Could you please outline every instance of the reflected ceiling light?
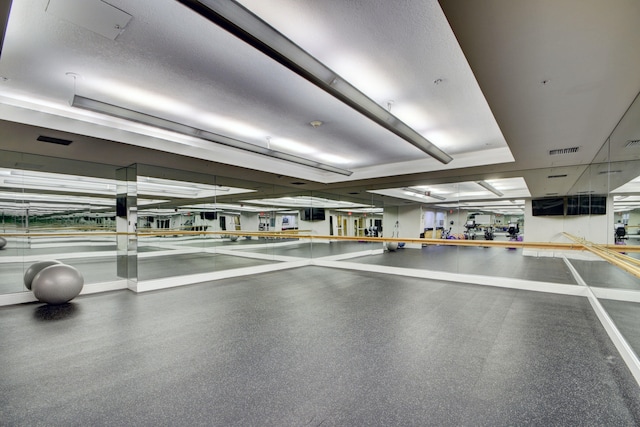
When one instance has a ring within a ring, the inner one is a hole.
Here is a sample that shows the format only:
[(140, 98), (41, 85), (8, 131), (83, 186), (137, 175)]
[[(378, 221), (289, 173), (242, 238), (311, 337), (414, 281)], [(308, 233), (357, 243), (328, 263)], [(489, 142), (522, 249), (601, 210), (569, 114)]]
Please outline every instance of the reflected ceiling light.
[(295, 197), (285, 197), (269, 199), (269, 198), (264, 199), (244, 200), (241, 202), (263, 206), (263, 209), (270, 207), (286, 207), (290, 208), (297, 207), (308, 207), (329, 208), (350, 207), (348, 208), (359, 207), (367, 207), (365, 205), (342, 200), (334, 200), (310, 196), (297, 196)]
[(343, 175), (349, 176), (354, 172), (297, 156), (277, 151), (199, 129), (186, 125), (136, 111), (80, 96), (75, 94), (71, 106), (143, 124), (212, 142), (218, 144), (302, 165)]
[(411, 191), (404, 191), (404, 194), (408, 196), (412, 196), (421, 198), (425, 197), (425, 195), (420, 193), (415, 193)]
[[(194, 182), (181, 181), (159, 178), (144, 176), (138, 176), (137, 181), (139, 188), (149, 186), (171, 190), (176, 189), (188, 191), (203, 190), (213, 192), (221, 191), (224, 192), (230, 192), (231, 187), (216, 185), (218, 184), (205, 184)], [(248, 192), (253, 190), (234, 188), (234, 192)]]
[(22, 193), (5, 192), (0, 192), (0, 200), (4, 200), (21, 201), (28, 204), (31, 201), (43, 201), (55, 203), (60, 203), (72, 205), (81, 204), (88, 204), (104, 206), (113, 206), (115, 200), (106, 198), (90, 197), (77, 196), (71, 198), (67, 195), (55, 194)]
[(411, 194), (416, 195), (420, 197), (425, 197), (425, 196), (433, 198), (439, 200), (446, 200), (446, 198), (438, 195), (431, 194), (431, 192), (429, 191), (421, 191), (408, 187), (406, 187), (402, 189), (406, 192), (413, 193)]
[(269, 133), (265, 130), (261, 129), (244, 122), (208, 112), (197, 111), (197, 112), (188, 114), (187, 117), (195, 117), (199, 123), (203, 123), (207, 126), (213, 126), (221, 132), (225, 132), (232, 135), (237, 135), (241, 137), (259, 139), (263, 139), (265, 135)]
[(144, 89), (137, 85), (132, 85), (116, 80), (101, 78), (93, 75), (92, 78), (83, 80), (83, 88), (104, 93), (108, 93), (124, 102), (142, 106), (153, 109), (155, 111), (159, 110), (168, 113), (181, 115), (190, 117), (197, 116), (197, 112), (192, 106), (178, 100), (163, 95), (154, 91)]
[(319, 158), (326, 161), (337, 164), (343, 164), (350, 163), (350, 161), (349, 160), (337, 155), (327, 153), (323, 153), (318, 155)]
[(284, 138), (271, 138), (269, 141), (271, 145), (274, 145), (282, 149), (284, 149), (290, 152), (294, 152), (305, 155), (314, 155), (318, 152), (314, 148), (299, 142), (292, 140)]
[[(356, 49), (348, 49), (348, 46), (341, 46), (341, 49), (335, 49), (331, 48), (331, 55), (327, 55), (334, 71), (342, 76), (347, 80), (353, 82), (359, 90), (367, 94), (370, 98), (380, 100), (390, 100), (380, 105), (386, 105), (387, 111), (391, 111), (391, 107), (394, 102), (391, 98), (395, 97), (399, 91), (394, 82), (375, 59)], [(328, 33), (329, 29), (323, 27), (317, 34)], [(301, 34), (295, 34), (298, 40)]]
[(78, 192), (103, 195), (110, 195), (115, 194), (115, 189), (108, 186), (102, 186), (98, 184), (82, 183), (63, 180), (36, 178), (30, 178), (26, 179), (5, 179), (0, 182), (0, 187), (9, 186), (14, 186), (22, 188), (35, 189), (50, 189), (61, 190), (71, 192)]
[(357, 111), (439, 161), (447, 165), (453, 159), (417, 132), (345, 80), (267, 23), (235, 1), (229, 0), (177, 0), (204, 17), (247, 43)]
[(502, 197), (504, 194), (491, 185), (485, 181), (477, 181), (477, 184), (481, 186), (499, 197)]

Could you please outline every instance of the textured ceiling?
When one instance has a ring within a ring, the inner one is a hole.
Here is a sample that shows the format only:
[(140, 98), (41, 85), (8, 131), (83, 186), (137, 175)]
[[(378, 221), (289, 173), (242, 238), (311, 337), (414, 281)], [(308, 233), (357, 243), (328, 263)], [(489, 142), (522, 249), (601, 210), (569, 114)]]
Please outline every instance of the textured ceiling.
[[(119, 165), (137, 162), (161, 166), (189, 164), (183, 156), (202, 172), (211, 161), (212, 171), (264, 182), (288, 178), (282, 185), (299, 180), (308, 188), (343, 193), (504, 178), (523, 177), (532, 196), (575, 191), (586, 186), (608, 189), (610, 176), (589, 170), (588, 164), (613, 159), (625, 166), (619, 177), (633, 179), (640, 148), (623, 148), (628, 141), (640, 138), (640, 106), (629, 108), (640, 89), (640, 27), (635, 23), (640, 15), (640, 2), (621, 0), (541, 0), (529, 1), (406, 0), (400, 3), (378, 0), (339, 1), (245, 0), (239, 2), (454, 158), (448, 166), (440, 163), (174, 0), (111, 0), (107, 3), (132, 17), (114, 40), (99, 34), (94, 22), (81, 22), (64, 9), (104, 7), (100, 0), (14, 0), (0, 59), (0, 121), (1, 149)], [(68, 106), (75, 93), (246, 141), (352, 170), (354, 175), (346, 177), (151, 129), (121, 120), (83, 112)], [(25, 137), (40, 130), (75, 140), (70, 147), (46, 146)], [(580, 147), (575, 154), (548, 156), (551, 148)], [(611, 146), (603, 146), (619, 121)], [(308, 124), (314, 119), (325, 123), (316, 129)], [(35, 126), (33, 133), (14, 126)]]

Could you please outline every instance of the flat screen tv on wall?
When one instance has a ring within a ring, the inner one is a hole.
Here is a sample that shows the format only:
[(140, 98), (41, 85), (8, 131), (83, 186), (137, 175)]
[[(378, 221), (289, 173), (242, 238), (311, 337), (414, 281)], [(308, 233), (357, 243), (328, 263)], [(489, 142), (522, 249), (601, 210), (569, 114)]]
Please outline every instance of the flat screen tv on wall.
[(200, 212), (200, 217), (201, 219), (210, 220), (216, 220), (217, 218), (217, 212)]
[(532, 199), (532, 216), (563, 216), (565, 206), (564, 202), (564, 198), (545, 198), (541, 199)]
[(590, 214), (595, 215), (606, 215), (606, 210), (607, 196), (591, 196), (590, 201)]
[(302, 219), (305, 221), (318, 221), (325, 220), (325, 210), (321, 208), (305, 208), (303, 212)]
[(606, 214), (606, 196), (598, 195), (578, 195), (567, 197), (567, 215), (602, 215)]
[(126, 218), (127, 216), (127, 198), (126, 194), (124, 195), (118, 194), (116, 200), (116, 216)]

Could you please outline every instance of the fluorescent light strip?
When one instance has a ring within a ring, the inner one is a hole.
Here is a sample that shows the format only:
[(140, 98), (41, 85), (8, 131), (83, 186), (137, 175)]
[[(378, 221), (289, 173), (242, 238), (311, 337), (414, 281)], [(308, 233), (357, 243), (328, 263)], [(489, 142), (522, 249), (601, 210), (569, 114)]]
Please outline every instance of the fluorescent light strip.
[(227, 146), (310, 167), (343, 175), (349, 176), (354, 172), (286, 153), (277, 151), (238, 140), (154, 116), (81, 96), (75, 95), (71, 106), (151, 126)]
[(446, 200), (446, 198), (441, 196), (436, 195), (432, 195), (429, 191), (425, 192), (414, 189), (409, 187), (406, 187), (402, 190), (412, 193), (417, 194), (415, 195), (430, 197), (439, 200)]
[(241, 5), (232, 0), (177, 0), (204, 17), (247, 43), (357, 111), (439, 161), (446, 164), (453, 160), (450, 156), (342, 78), (270, 25)]
[(485, 181), (477, 181), (477, 184), (491, 192), (499, 197), (502, 197), (504, 194)]
[(22, 188), (35, 188), (37, 189), (52, 188), (62, 191), (73, 192), (80, 192), (104, 195), (115, 195), (115, 185), (113, 191), (105, 190), (96, 187), (100, 185), (91, 185), (86, 182), (84, 186), (79, 183), (65, 180), (58, 180), (52, 179), (49, 181), (45, 179), (40, 179), (30, 178), (27, 180), (8, 179), (0, 182), (0, 186), (5, 186), (1, 184), (6, 184), (19, 186)]

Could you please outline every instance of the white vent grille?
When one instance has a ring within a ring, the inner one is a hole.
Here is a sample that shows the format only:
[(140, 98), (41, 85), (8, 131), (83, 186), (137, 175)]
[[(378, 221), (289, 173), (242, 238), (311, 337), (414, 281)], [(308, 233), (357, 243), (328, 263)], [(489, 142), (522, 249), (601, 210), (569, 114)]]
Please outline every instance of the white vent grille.
[(580, 147), (569, 147), (567, 148), (553, 149), (549, 151), (549, 155), (553, 155), (570, 154), (578, 152), (579, 148)]
[(634, 140), (628, 140), (626, 144), (625, 143), (625, 148), (636, 147), (636, 146), (640, 146), (640, 139), (636, 139)]

